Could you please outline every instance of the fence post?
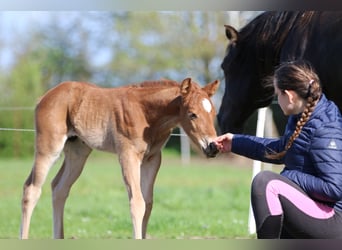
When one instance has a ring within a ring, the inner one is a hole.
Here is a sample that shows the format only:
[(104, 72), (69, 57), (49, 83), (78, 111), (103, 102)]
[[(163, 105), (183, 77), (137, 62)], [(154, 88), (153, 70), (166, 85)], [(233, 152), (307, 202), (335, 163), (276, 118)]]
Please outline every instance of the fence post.
[(190, 144), (188, 136), (186, 136), (185, 132), (182, 127), (181, 129), (180, 127), (180, 134), (181, 152), (181, 160), (182, 164), (188, 164), (190, 161), (190, 155), (191, 151)]
[[(256, 130), (256, 136), (261, 137), (265, 136), (264, 135), (265, 129), (266, 113), (267, 107), (263, 107), (265, 108), (260, 108), (258, 111), (257, 125)], [(255, 223), (254, 216), (251, 204), (250, 203), (249, 212), (248, 225), (248, 229), (250, 234), (254, 234), (256, 231), (256, 227)], [(254, 160), (253, 162), (253, 166), (252, 181), (253, 179), (257, 173), (259, 173), (261, 170), (262, 163), (259, 161)]]

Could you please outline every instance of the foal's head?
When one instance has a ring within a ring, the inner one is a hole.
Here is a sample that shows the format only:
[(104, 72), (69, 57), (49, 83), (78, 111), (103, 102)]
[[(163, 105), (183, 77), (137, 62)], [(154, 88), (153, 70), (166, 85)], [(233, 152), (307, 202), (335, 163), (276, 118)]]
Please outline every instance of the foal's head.
[(182, 103), (180, 111), (180, 124), (192, 141), (198, 146), (199, 146), (207, 157), (215, 157), (218, 151), (215, 145), (210, 142), (217, 136), (214, 124), (216, 113), (215, 109), (210, 98), (214, 94), (218, 88), (219, 82), (218, 80), (208, 84), (202, 88), (196, 83), (189, 78), (186, 78), (181, 84), (181, 89)]

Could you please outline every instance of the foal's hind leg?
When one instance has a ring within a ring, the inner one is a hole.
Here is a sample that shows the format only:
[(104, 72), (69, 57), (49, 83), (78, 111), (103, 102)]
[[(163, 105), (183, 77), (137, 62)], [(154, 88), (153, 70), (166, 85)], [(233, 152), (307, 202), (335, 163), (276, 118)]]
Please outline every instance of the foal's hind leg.
[(40, 197), (41, 193), (41, 188), (44, 183), (49, 170), (53, 164), (58, 158), (60, 154), (63, 149), (66, 138), (66, 136), (62, 134), (37, 133), (36, 142), (36, 146), (35, 159), (33, 167), (29, 176), (26, 181), (24, 185), (23, 191), (22, 206), (22, 214), (21, 229), (20, 238), (27, 239), (29, 234), (29, 228), (32, 214), (35, 207)]
[(64, 150), (65, 158), (62, 166), (58, 173), (54, 179), (51, 184), (52, 189), (53, 201), (54, 232), (54, 238), (64, 238), (63, 216), (65, 203), (70, 191), (71, 187), (80, 175), (83, 169), (85, 163), (88, 157), (92, 150), (78, 138), (76, 139), (68, 140), (65, 145)]

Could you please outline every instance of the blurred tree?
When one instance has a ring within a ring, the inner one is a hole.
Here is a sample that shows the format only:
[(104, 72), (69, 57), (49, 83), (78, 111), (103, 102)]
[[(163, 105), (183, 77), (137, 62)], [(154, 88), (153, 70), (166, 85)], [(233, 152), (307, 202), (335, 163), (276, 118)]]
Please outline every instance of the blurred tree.
[[(34, 120), (33, 108), (41, 95), (49, 89), (58, 83), (65, 80), (87, 80), (91, 77), (91, 73), (87, 58), (86, 47), (81, 41), (87, 42), (87, 34), (81, 27), (81, 18), (75, 18), (66, 26), (61, 26), (58, 18), (52, 18), (45, 26), (32, 29), (26, 39), (22, 39), (21, 47), (15, 47), (15, 59), (10, 71), (2, 74), (3, 80), (1, 87), (1, 107), (0, 112), (7, 114), (5, 119), (0, 119), (0, 127), (9, 128), (34, 128)], [(27, 132), (12, 132), (2, 132), (0, 139), (0, 155), (9, 157), (10, 156), (19, 157), (33, 153), (33, 133)], [(75, 37), (69, 34), (73, 33), (77, 34), (78, 42), (74, 42)]]
[[(37, 100), (37, 98), (43, 91), (41, 84), (40, 64), (34, 60), (28, 60), (27, 55), (22, 55), (17, 61), (10, 74), (4, 78), (2, 96), (0, 104), (1, 108), (2, 119), (0, 119), (0, 127), (20, 129), (23, 128), (33, 128), (33, 107)], [(33, 152), (33, 133), (10, 131), (1, 131), (0, 144), (0, 155), (3, 156), (21, 157)]]
[(34, 46), (32, 49), (31, 56), (40, 60), (42, 78), (46, 85), (46, 89), (50, 88), (62, 81), (68, 80), (89, 81), (92, 75), (92, 71), (88, 56), (88, 43), (90, 35), (90, 31), (84, 27), (82, 14), (74, 14), (70, 13), (69, 15), (60, 15), (54, 14), (48, 23), (39, 29), (37, 31), (33, 39), (35, 39)]
[(202, 82), (202, 83), (211, 81), (220, 77), (219, 62), (218, 57), (222, 57), (224, 53), (224, 36), (217, 35), (218, 25), (223, 30), (224, 17), (224, 13), (212, 12), (127, 12), (125, 13), (113, 13), (111, 17), (113, 21), (112, 26), (110, 31), (112, 44), (111, 51), (111, 61), (106, 67), (106, 71), (111, 71), (112, 81), (112, 85), (120, 85), (134, 82), (138, 82), (147, 79), (171, 78), (179, 81), (188, 76), (192, 77)]

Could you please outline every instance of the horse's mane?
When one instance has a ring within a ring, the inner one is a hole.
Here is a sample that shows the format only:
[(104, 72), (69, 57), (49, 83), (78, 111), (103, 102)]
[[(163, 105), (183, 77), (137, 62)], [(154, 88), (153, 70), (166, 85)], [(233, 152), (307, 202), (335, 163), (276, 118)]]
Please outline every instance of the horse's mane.
[[(251, 51), (255, 52), (254, 58), (262, 58), (264, 64), (259, 64), (259, 67), (264, 67), (258, 69), (258, 72), (263, 72), (267, 74), (260, 77), (264, 77), (271, 72), (266, 70), (276, 65), (279, 60), (280, 52), (282, 47), (290, 32), (300, 31), (302, 35), (302, 45), (306, 42), (306, 34), (312, 30), (308, 28), (308, 25), (315, 16), (319, 16), (321, 13), (313, 11), (285, 11), (281, 12), (277, 11), (268, 11), (262, 13), (255, 18), (241, 29), (239, 33), (239, 43), (240, 43), (249, 48), (255, 48)], [(240, 51), (240, 54), (236, 57), (243, 61), (245, 56), (253, 56), (242, 49)], [(251, 39), (251, 37), (255, 37), (257, 39)]]
[(128, 86), (128, 87), (139, 88), (143, 87), (144, 88), (149, 88), (154, 87), (152, 88), (159, 87), (168, 87), (179, 86), (179, 83), (175, 81), (166, 79), (162, 79), (160, 80), (156, 80), (144, 81), (142, 82), (129, 85)]
[[(314, 17), (318, 17), (322, 13), (311, 11), (266, 11), (256, 17), (246, 25), (240, 29), (237, 43), (239, 47), (234, 55), (226, 60), (223, 61), (223, 64), (232, 65), (231, 72), (238, 72), (247, 68), (240, 65), (249, 63), (249, 65), (245, 65), (253, 72), (249, 72), (255, 80), (262, 79), (267, 79), (268, 76), (272, 74), (274, 67), (278, 65), (281, 51), (286, 40), (291, 32), (297, 32), (301, 34), (301, 41), (302, 47), (307, 42), (308, 32), (312, 32), (312, 27), (308, 27)], [(273, 96), (273, 85), (271, 85), (265, 80), (261, 82), (261, 83), (264, 88), (269, 90), (265, 92), (265, 96), (260, 97), (261, 103), (268, 103), (270, 100), (270, 96)], [(238, 61), (238, 63), (230, 64), (233, 60)], [(289, 58), (293, 55), (287, 54)]]
[[(240, 36), (241, 40), (246, 40), (246, 38), (249, 38), (254, 35), (258, 36), (264, 41), (270, 41), (271, 38), (274, 42), (282, 42), (286, 37), (291, 30), (295, 27), (305, 27), (312, 19), (315, 14), (315, 11), (285, 11), (281, 12), (275, 11), (269, 11), (261, 14), (251, 21), (250, 24), (243, 27), (240, 32)], [(247, 40), (251, 42), (251, 39)], [(272, 39), (277, 39), (275, 41)]]

